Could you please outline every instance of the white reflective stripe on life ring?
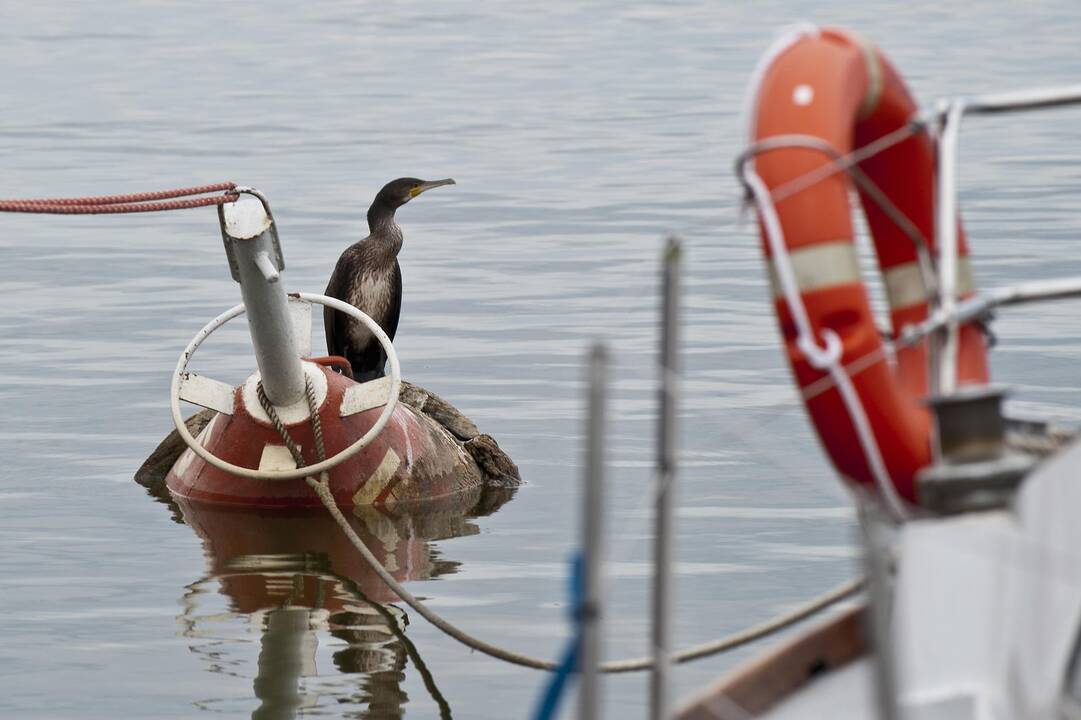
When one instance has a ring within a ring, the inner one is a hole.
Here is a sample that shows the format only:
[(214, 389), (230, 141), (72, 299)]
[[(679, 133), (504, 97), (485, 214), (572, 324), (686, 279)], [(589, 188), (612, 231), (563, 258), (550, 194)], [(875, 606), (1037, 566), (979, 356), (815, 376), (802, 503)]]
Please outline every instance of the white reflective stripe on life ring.
[[(914, 261), (896, 266), (886, 271), (883, 278), (887, 297), (890, 308), (895, 311), (926, 303), (928, 296), (918, 263)], [(969, 257), (958, 257), (957, 262), (957, 273), (956, 290), (958, 298), (974, 292), (975, 286), (971, 263)]]
[[(790, 251), (789, 258), (800, 294), (842, 285), (861, 282), (858, 257), (853, 243), (848, 239), (816, 244), (811, 246)], [(783, 298), (783, 292), (772, 261), (769, 265), (769, 278), (774, 298)]]

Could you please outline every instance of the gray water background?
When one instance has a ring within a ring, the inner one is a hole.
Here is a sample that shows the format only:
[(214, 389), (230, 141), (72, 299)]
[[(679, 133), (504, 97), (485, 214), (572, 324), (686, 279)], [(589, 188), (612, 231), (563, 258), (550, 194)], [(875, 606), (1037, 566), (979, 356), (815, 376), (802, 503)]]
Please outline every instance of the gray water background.
[[(402, 175), (459, 180), (403, 208), (405, 300), (397, 344), (406, 376), (445, 395), (501, 441), (530, 483), (497, 514), (474, 521), (480, 533), (435, 543), (434, 551), (458, 570), (411, 587), (454, 621), (498, 643), (555, 658), (566, 636), (565, 565), (577, 535), (583, 357), (591, 339), (605, 338), (614, 355), (609, 524), (612, 556), (606, 652), (612, 658), (646, 652), (649, 518), (642, 503), (653, 457), (658, 259), (664, 234), (675, 232), (687, 242), (676, 634), (680, 646), (718, 636), (766, 618), (859, 572), (852, 514), (799, 406), (779, 350), (753, 224), (738, 222), (739, 194), (730, 166), (744, 139), (740, 115), (746, 79), (778, 27), (802, 19), (853, 27), (885, 48), (923, 102), (946, 95), (1075, 82), (1081, 71), (1081, 9), (1074, 2), (997, 3), (486, 3), (0, 3), (0, 197), (112, 193), (232, 179), (261, 188), (271, 200), (285, 242), (288, 287), (320, 292), (340, 250), (364, 233), (364, 209), (384, 181)], [(248, 717), (258, 704), (252, 693), (260, 630), (212, 591), (202, 597), (218, 664), (177, 631), (181, 595), (208, 571), (199, 540), (131, 480), (132, 473), (168, 429), (167, 381), (177, 354), (198, 327), (239, 298), (228, 276), (212, 210), (120, 217), (0, 216), (0, 458), (0, 718)], [(972, 120), (963, 138), (963, 202), (980, 286), (1077, 273), (1081, 222), (1081, 110), (1010, 119)], [(1013, 410), (1080, 422), (1077, 303), (1004, 313), (992, 365), (996, 379), (1015, 386)], [(457, 718), (524, 718), (545, 676), (468, 652), (416, 617), (406, 628)], [(325, 659), (337, 641), (323, 634), (317, 676), (306, 680), (318, 717), (369, 716), (355, 696), (364, 678), (340, 673)], [(199, 369), (238, 383), (250, 368), (242, 324), (207, 347)], [(606, 680), (607, 717), (643, 717), (644, 675)], [(683, 696), (746, 657), (754, 648), (677, 669), (678, 691)], [(401, 680), (408, 717), (436, 717), (437, 707), (410, 664)]]

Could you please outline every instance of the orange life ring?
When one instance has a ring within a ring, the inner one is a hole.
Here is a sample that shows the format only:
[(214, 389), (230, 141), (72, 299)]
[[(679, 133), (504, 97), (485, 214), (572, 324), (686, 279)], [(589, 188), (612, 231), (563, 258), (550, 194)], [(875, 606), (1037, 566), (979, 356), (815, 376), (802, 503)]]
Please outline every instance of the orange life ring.
[[(924, 401), (928, 392), (928, 356), (926, 342), (898, 351), (892, 364), (885, 355), (865, 287), (860, 278), (849, 196), (851, 185), (844, 173), (836, 173), (775, 203), (791, 265), (816, 338), (831, 329), (841, 339), (842, 359), (866, 413), (885, 466), (900, 496), (915, 501), (914, 475), (931, 462), (932, 423)], [(786, 135), (816, 136), (844, 155), (909, 124), (918, 110), (900, 76), (881, 52), (850, 34), (832, 29), (803, 30), (776, 50), (760, 73), (749, 110), (753, 143)], [(775, 277), (775, 305), (789, 361), (817, 433), (840, 474), (859, 483), (873, 484), (873, 474), (845, 405), (836, 389), (812, 395), (808, 390), (824, 376), (797, 346), (797, 328)], [(926, 132), (919, 132), (860, 163), (859, 167), (916, 226), (934, 255), (934, 146)], [(916, 245), (861, 189), (860, 197), (886, 290), (894, 339), (903, 327), (928, 317), (929, 293), (921, 278)], [(809, 148), (785, 147), (758, 154), (753, 169), (770, 191), (832, 162), (828, 156)], [(985, 339), (978, 328), (969, 324), (959, 329), (957, 384), (988, 382)], [(959, 228), (958, 296), (970, 296), (974, 289), (964, 234)], [(766, 257), (772, 256), (760, 213), (760, 225)]]

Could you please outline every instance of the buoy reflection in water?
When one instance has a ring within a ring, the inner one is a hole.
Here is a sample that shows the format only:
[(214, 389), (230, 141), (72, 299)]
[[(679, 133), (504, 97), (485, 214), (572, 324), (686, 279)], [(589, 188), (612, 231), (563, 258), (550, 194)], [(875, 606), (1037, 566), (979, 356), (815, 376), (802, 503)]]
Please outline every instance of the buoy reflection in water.
[[(222, 709), (222, 704), (253, 703), (252, 718), (291, 718), (327, 702), (350, 717), (401, 718), (409, 698), (403, 687), (407, 665), (413, 664), (441, 717), (450, 717), (450, 709), (415, 646), (405, 634), (409, 616), (392, 602), (397, 599), (366, 565), (328, 514), (308, 511), (287, 513), (234, 510), (181, 502), (174, 509), (201, 539), (208, 562), (208, 574), (186, 587), (181, 600), (180, 631), (210, 673), (251, 678), (252, 697), (207, 699), (195, 703), (208, 709)], [(512, 497), (513, 491), (478, 490), (410, 513), (388, 514), (365, 507), (349, 520), (358, 534), (399, 581), (426, 580), (457, 571), (458, 563), (437, 557), (430, 542), (479, 532), (469, 518), (493, 512)], [(258, 636), (258, 656), (253, 665), (253, 635)]]

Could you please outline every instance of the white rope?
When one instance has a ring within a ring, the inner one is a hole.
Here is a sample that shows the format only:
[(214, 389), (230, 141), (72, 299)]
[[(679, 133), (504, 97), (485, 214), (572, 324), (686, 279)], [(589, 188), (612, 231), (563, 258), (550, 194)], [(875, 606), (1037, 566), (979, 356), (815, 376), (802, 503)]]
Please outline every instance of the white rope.
[[(261, 394), (260, 400), (293, 457), (300, 472), (307, 473), (305, 479), (350, 542), (377, 576), (410, 607), (438, 629), (466, 646), (495, 658), (521, 666), (550, 671), (558, 668), (556, 663), (509, 650), (485, 641), (459, 628), (427, 607), (391, 575), (373, 554), (344, 516), (329, 488), (327, 471), (322, 471), (317, 480), (312, 471), (326, 460), (316, 398), (308, 382), (306, 394), (319, 463), (306, 467), (302, 454), (275, 412), (272, 404)], [(670, 660), (680, 663), (716, 654), (748, 643), (786, 628), (859, 591), (864, 579), (859, 578), (843, 584), (779, 617), (720, 639), (688, 648), (673, 655)], [(652, 668), (654, 657), (640, 657), (600, 665), (601, 672), (627, 672)]]
[[(323, 504), (359, 554), (384, 583), (410, 607), (438, 629), (466, 646), (495, 658), (520, 666), (549, 671), (557, 669), (557, 663), (503, 648), (485, 641), (461, 629), (428, 608), (391, 575), (371, 552), (338, 507), (325, 483), (308, 476), (307, 482), (315, 490)], [(672, 654), (672, 662), (684, 663), (730, 650), (783, 630), (860, 591), (864, 583), (863, 577), (846, 582), (778, 617), (719, 639), (690, 647)], [(618, 673), (651, 669), (653, 657), (639, 657), (619, 661), (609, 661), (600, 666), (601, 672)]]
[(871, 470), (875, 483), (895, 520), (904, 521), (909, 513), (893, 484), (887, 471), (871, 426), (859, 397), (841, 361), (843, 349), (839, 336), (830, 328), (821, 331), (825, 346), (818, 345), (802, 298), (784, 239), (783, 230), (768, 188), (748, 162), (742, 166), (743, 181), (751, 190), (760, 211), (777, 277), (797, 330), (797, 347), (815, 369), (827, 371), (837, 388), (854, 427), (866, 460)]

